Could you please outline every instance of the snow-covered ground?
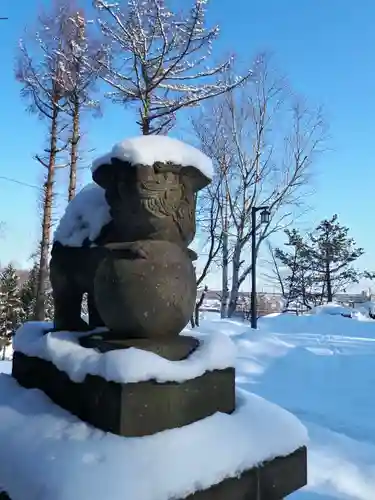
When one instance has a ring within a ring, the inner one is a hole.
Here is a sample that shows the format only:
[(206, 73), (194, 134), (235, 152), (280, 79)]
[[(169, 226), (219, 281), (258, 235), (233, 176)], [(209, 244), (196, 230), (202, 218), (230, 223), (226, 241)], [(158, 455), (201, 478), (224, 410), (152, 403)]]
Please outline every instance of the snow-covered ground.
[[(213, 332), (221, 332), (231, 337), (238, 349), (237, 370), (237, 383), (240, 388), (254, 393), (276, 403), (295, 414), (307, 428), (310, 434), (309, 453), (309, 487), (291, 496), (292, 500), (373, 500), (375, 496), (375, 369), (375, 322), (362, 316), (351, 319), (335, 314), (320, 314), (300, 316), (284, 315), (272, 315), (259, 320), (259, 331), (253, 332), (246, 323), (228, 320), (221, 321), (216, 313), (204, 313), (198, 333), (203, 336)], [(0, 371), (9, 372), (10, 362), (0, 362)]]
[(12, 362), (7, 360), (3, 361), (0, 361), (0, 373), (3, 373), (10, 374), (12, 369)]
[(205, 313), (200, 328), (201, 332), (223, 331), (234, 340), (238, 348), (237, 373), (237, 383), (242, 388), (255, 393), (287, 409), (296, 415), (308, 429), (310, 437), (309, 452), (309, 487), (289, 497), (295, 500), (374, 500), (375, 493), (375, 321), (362, 319), (358, 320), (330, 314), (306, 315), (297, 317), (292, 315), (272, 315), (259, 320), (259, 331), (253, 332), (246, 323), (227, 320), (221, 321), (215, 313)]

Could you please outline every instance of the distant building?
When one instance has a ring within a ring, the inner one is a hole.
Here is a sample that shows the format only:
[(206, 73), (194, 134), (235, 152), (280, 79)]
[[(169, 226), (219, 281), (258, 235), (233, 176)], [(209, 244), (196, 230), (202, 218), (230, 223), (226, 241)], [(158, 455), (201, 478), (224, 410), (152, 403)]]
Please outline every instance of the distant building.
[(352, 307), (354, 308), (359, 307), (363, 304), (367, 302), (373, 301), (375, 297), (370, 290), (366, 291), (362, 291), (361, 293), (354, 294), (342, 293), (334, 295), (334, 301), (344, 306)]
[[(258, 302), (257, 307), (258, 316), (262, 316), (273, 313), (277, 313), (282, 311), (282, 293), (277, 293), (259, 292), (257, 295)], [(362, 305), (368, 302), (375, 301), (375, 296), (370, 290), (357, 293), (339, 293), (334, 296), (334, 302), (347, 307), (359, 308)], [(215, 290), (208, 290), (201, 308), (202, 311), (207, 311), (220, 312), (221, 306), (221, 291)], [(250, 312), (251, 292), (239, 292), (239, 296), (236, 309), (235, 316), (244, 318), (248, 317)], [(300, 306), (294, 312), (301, 314), (308, 312), (308, 309)], [(199, 298), (201, 291), (198, 291)]]
[[(275, 293), (271, 293), (259, 292), (257, 295), (258, 305), (257, 310), (260, 317), (272, 313), (281, 312), (282, 308), (282, 298), (281, 294)], [(201, 310), (206, 311), (220, 312), (221, 306), (221, 292), (216, 290), (208, 290), (202, 305)], [(250, 310), (251, 296), (250, 292), (239, 292), (239, 296), (235, 316), (248, 317)], [(198, 298), (200, 295), (201, 291), (198, 291)]]

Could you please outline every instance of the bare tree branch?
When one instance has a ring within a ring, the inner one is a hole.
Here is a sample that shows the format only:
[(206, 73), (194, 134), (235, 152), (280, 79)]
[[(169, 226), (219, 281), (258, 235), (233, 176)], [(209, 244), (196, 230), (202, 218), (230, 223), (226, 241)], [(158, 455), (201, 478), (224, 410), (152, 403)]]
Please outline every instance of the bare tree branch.
[[(257, 238), (256, 250), (257, 254), (264, 239), (278, 231), (283, 230), (292, 222), (295, 212), (303, 209), (303, 204), (308, 186), (313, 164), (326, 139), (326, 130), (321, 110), (310, 111), (304, 102), (296, 100), (289, 88), (285, 78), (279, 76), (273, 68), (269, 57), (262, 55), (258, 60), (256, 78), (250, 80), (244, 85), (211, 102), (205, 111), (205, 116), (216, 120), (216, 124), (208, 122), (211, 129), (217, 136), (216, 141), (224, 136), (227, 149), (230, 153), (225, 178), (229, 216), (229, 253), (232, 270), (229, 315), (233, 313), (236, 307), (239, 289), (251, 271), (251, 265), (247, 264), (246, 253), (254, 230)], [(251, 224), (251, 214), (253, 206), (268, 206), (270, 210), (270, 221), (262, 226), (259, 221), (254, 229)], [(222, 160), (222, 149), (212, 147), (208, 153), (213, 159), (218, 173)], [(202, 132), (195, 132), (202, 148)], [(201, 123), (200, 130), (205, 130)], [(212, 138), (211, 144), (216, 144)]]
[(228, 80), (225, 73), (233, 66), (233, 57), (212, 67), (207, 67), (207, 61), (211, 53), (213, 42), (219, 37), (219, 28), (215, 26), (211, 28), (206, 27), (206, 0), (193, 0), (193, 4), (188, 13), (171, 12), (161, 0), (129, 0), (127, 8), (102, 0), (95, 0), (94, 4), (98, 10), (104, 13), (104, 17), (99, 20), (100, 27), (104, 37), (108, 40), (107, 49), (99, 60), (102, 67), (101, 76), (114, 90), (107, 95), (114, 101), (127, 105), (136, 104), (140, 117), (139, 123), (143, 134), (163, 133), (173, 125), (177, 111), (194, 106), (207, 99), (226, 93), (244, 82), (252, 75), (252, 71), (247, 71), (245, 75)]

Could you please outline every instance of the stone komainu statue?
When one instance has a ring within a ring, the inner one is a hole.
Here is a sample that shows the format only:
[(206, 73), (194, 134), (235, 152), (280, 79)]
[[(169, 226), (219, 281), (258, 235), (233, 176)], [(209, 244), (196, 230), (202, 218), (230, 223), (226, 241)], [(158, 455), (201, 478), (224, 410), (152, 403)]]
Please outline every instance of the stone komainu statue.
[[(210, 182), (209, 177), (193, 164), (180, 165), (172, 161), (154, 161), (152, 165), (131, 161), (134, 154), (128, 144), (127, 149), (128, 157), (120, 159), (110, 155), (96, 162), (93, 169), (93, 181), (103, 189), (110, 216), (93, 241), (87, 238), (78, 246), (70, 246), (56, 238), (53, 246), (50, 270), (55, 306), (55, 330), (79, 331), (106, 325), (117, 338), (169, 336), (178, 334), (187, 323), (194, 308), (196, 293), (196, 282), (192, 260), (195, 254), (187, 248), (194, 238), (196, 229), (195, 220), (196, 193)], [(145, 136), (137, 139), (143, 148), (163, 146), (171, 144), (198, 153), (208, 161), (207, 157), (193, 148), (168, 137)], [(81, 305), (84, 292), (88, 294), (89, 325), (81, 319)], [(82, 191), (71, 203), (79, 204)], [(95, 207), (91, 207), (91, 216), (95, 214)]]

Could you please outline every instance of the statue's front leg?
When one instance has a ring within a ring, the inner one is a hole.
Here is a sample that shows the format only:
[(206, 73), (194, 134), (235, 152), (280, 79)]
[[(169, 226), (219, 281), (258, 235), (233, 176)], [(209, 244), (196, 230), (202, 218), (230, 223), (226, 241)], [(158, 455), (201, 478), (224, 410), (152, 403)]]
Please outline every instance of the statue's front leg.
[(94, 297), (92, 293), (88, 293), (88, 311), (89, 325), (90, 329), (94, 329), (100, 327), (104, 327), (105, 325), (103, 321), (100, 316), (95, 303)]
[(54, 291), (53, 297), (54, 299), (54, 331), (86, 331), (91, 330), (89, 326), (81, 317), (81, 309), (83, 294), (71, 289), (69, 290), (62, 290)]
[(52, 256), (50, 264), (50, 279), (53, 291), (54, 307), (54, 330), (59, 331), (85, 331), (89, 330), (89, 326), (81, 317), (81, 308), (84, 291), (80, 283), (78, 270), (82, 265), (82, 253), (74, 249), (67, 247), (55, 247), (52, 251)]

